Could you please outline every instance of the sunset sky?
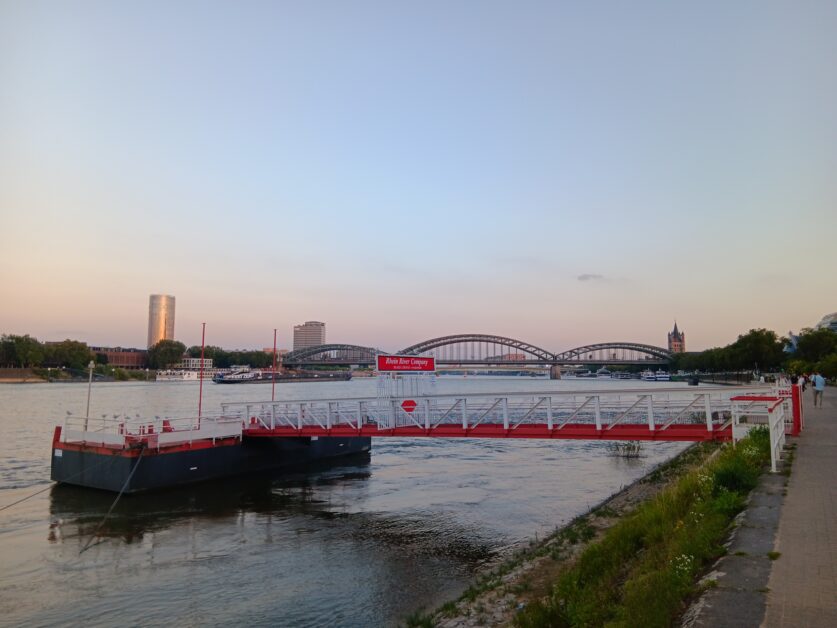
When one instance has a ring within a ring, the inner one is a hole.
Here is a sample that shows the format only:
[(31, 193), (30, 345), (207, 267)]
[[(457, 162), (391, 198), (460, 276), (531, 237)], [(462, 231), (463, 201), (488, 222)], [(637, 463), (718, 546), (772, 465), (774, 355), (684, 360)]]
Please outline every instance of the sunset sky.
[(229, 348), (268, 347), (277, 327), (281, 346), (290, 346), (292, 325), (308, 320), (326, 321), (328, 340), (397, 349), (430, 337), (463, 332), (497, 333), (559, 351), (590, 342), (625, 340), (663, 345), (676, 318), (691, 351), (728, 343), (752, 327), (798, 331), (837, 307), (837, 2), (358, 2), (51, 2), (0, 0), (0, 333), (29, 333), (44, 341), (73, 337), (93, 344), (145, 346), (149, 293), (169, 293), (177, 298), (176, 337), (188, 345), (200, 342), (200, 322), (207, 321), (207, 342)]

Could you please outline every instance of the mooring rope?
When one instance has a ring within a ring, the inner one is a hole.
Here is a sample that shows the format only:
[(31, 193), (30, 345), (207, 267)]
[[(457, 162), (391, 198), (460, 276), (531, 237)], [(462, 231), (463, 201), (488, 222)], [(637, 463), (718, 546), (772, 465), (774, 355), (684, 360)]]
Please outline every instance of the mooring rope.
[[(53, 484), (50, 483), (48, 486), (29, 495), (4, 506), (0, 507), (0, 511), (5, 510), (15, 505), (19, 504), (40, 494), (52, 488)], [(111, 463), (111, 465), (116, 458), (115, 456), (110, 459), (104, 460), (89, 467), (69, 476), (64, 480), (56, 482), (59, 484), (64, 483), (68, 480), (83, 474), (106, 463)]]
[(91, 545), (93, 539), (97, 537), (100, 531), (113, 511), (130, 482), (140, 463), (146, 447), (143, 446), (138, 456), (134, 467), (125, 481), (119, 493), (106, 514), (95, 531), (88, 540), (84, 547), (79, 551), (79, 555), (91, 547), (97, 545), (103, 541), (100, 541)]

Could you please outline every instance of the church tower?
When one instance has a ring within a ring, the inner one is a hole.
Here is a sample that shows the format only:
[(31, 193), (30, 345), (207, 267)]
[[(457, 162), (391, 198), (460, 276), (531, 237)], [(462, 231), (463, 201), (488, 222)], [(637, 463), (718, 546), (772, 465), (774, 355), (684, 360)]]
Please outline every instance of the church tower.
[(668, 332), (668, 348), (671, 353), (681, 353), (685, 352), (685, 332), (679, 332), (676, 320), (672, 332)]

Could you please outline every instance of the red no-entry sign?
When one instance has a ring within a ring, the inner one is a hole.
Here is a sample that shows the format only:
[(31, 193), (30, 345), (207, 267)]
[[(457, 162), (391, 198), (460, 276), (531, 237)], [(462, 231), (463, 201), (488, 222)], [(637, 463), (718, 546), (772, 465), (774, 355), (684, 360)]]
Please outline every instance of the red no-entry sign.
[(404, 411), (408, 413), (412, 413), (415, 409), (417, 405), (416, 401), (407, 399), (402, 402), (401, 406)]

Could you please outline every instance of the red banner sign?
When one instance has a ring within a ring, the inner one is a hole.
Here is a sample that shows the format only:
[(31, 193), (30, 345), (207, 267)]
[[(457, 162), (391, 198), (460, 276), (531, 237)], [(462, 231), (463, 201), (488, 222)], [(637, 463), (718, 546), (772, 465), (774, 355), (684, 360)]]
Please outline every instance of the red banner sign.
[(431, 357), (397, 356), (398, 355), (377, 355), (377, 370), (380, 372), (435, 372), (435, 358)]

